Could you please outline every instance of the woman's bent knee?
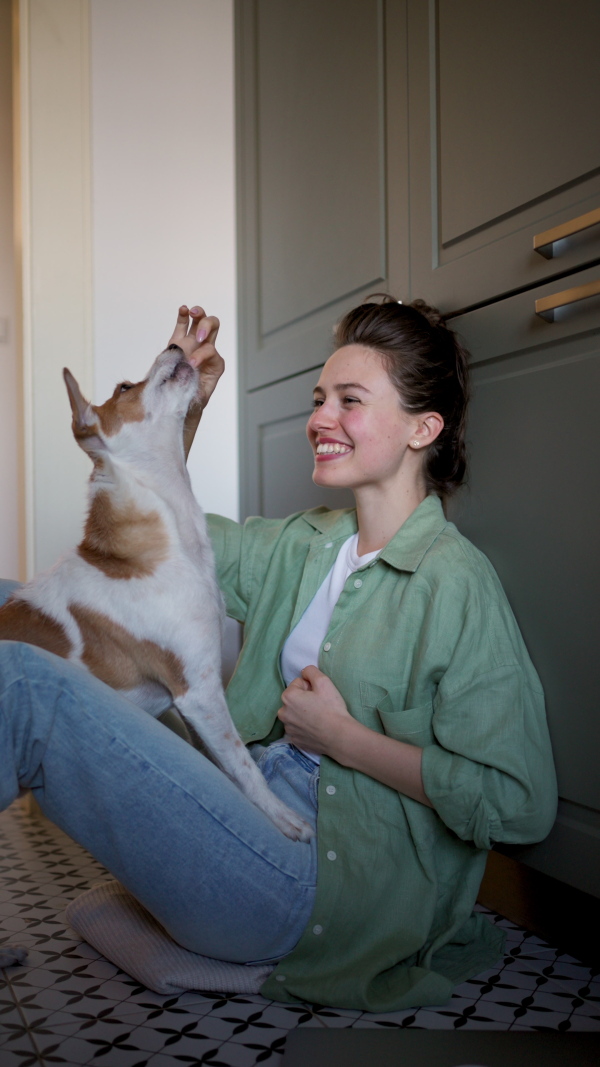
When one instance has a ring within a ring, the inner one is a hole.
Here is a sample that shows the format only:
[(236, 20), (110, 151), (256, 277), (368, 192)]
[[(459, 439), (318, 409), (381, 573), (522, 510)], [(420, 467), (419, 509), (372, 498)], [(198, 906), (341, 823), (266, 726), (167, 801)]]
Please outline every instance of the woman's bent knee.
[(5, 602), (14, 590), (21, 587), (21, 583), (11, 580), (0, 579), (0, 606)]

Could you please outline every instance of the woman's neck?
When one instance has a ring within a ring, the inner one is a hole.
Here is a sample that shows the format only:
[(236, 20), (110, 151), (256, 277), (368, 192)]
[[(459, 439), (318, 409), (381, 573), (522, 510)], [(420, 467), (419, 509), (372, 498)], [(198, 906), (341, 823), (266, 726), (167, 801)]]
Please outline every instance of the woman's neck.
[(408, 518), (425, 498), (428, 494), (424, 484), (414, 484), (401, 490), (396, 487), (393, 492), (387, 492), (380, 486), (375, 487), (368, 486), (355, 490), (358, 528), (359, 533), (358, 554), (362, 555), (382, 549), (394, 536)]

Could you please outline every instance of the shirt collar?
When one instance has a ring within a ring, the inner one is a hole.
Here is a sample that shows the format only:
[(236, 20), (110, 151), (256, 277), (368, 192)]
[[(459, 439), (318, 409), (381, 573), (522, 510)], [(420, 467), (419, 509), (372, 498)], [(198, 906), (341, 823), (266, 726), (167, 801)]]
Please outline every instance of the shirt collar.
[[(434, 494), (429, 494), (409, 517), (392, 539), (381, 551), (380, 558), (398, 570), (415, 572), (429, 548), (447, 524), (440, 499)], [(325, 508), (317, 508), (304, 513), (303, 518), (312, 527), (333, 540), (349, 536), (357, 530), (356, 514), (355, 510), (330, 511)]]

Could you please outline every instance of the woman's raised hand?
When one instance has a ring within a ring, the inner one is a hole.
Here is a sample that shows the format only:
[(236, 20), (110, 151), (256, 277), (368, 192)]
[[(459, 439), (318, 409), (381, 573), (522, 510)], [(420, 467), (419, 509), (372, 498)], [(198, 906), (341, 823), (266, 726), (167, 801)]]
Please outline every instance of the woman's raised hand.
[(192, 445), (202, 411), (206, 405), (225, 367), (224, 361), (215, 348), (215, 344), (220, 324), (218, 318), (206, 315), (204, 309), (196, 305), (190, 309), (183, 304), (179, 309), (175, 328), (168, 344), (176, 344), (181, 348), (189, 362), (199, 369), (199, 383), (198, 392), (188, 411), (184, 425), (183, 437), (185, 456), (187, 456)]
[(220, 324), (219, 319), (214, 316), (207, 316), (203, 308), (194, 305), (190, 310), (183, 304), (179, 309), (175, 328), (168, 344), (177, 344), (183, 351), (189, 362), (195, 367), (199, 368), (200, 377), (199, 400), (201, 407), (205, 407), (224, 369), (224, 361), (216, 349), (215, 344)]

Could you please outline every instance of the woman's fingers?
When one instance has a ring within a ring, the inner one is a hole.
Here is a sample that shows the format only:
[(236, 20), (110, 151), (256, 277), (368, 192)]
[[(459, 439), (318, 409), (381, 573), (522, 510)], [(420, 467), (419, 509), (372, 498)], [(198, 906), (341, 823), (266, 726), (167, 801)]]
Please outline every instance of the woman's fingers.
[(294, 679), (284, 691), (282, 695), (282, 700), (285, 702), (289, 698), (293, 699), (294, 695), (300, 692), (304, 692), (310, 690), (310, 684), (301, 676), (299, 676)]
[(301, 671), (301, 678), (306, 683), (305, 688), (313, 688), (316, 682), (321, 678), (326, 677), (315, 665), (308, 665)]
[(186, 305), (181, 305), (179, 309), (175, 327), (169, 343), (180, 343), (185, 340), (200, 344), (209, 339), (214, 345), (220, 324), (219, 320), (214, 316), (207, 316), (203, 308), (195, 304), (191, 309)]
[(175, 326), (172, 336), (169, 340), (168, 344), (174, 343), (178, 344), (187, 337), (189, 324), (190, 313), (187, 305), (181, 305), (179, 309)]
[(220, 326), (220, 320), (215, 316), (207, 316), (203, 308), (196, 304), (188, 310), (185, 305), (182, 305), (178, 319), (178, 326), (183, 313), (188, 311), (189, 325), (187, 332), (188, 336), (192, 337), (200, 344), (208, 341), (214, 345)]
[(190, 363), (201, 370), (201, 393), (205, 404), (224, 369), (224, 362), (215, 347), (216, 341), (221, 321), (215, 316), (209, 316), (200, 305), (194, 305), (190, 308), (186, 305), (180, 305), (175, 328), (168, 343), (179, 345)]
[[(215, 344), (220, 326), (220, 320), (215, 316), (208, 316), (204, 315), (195, 322), (194, 337), (194, 351), (186, 353), (191, 363), (196, 366), (205, 361), (206, 356), (211, 349), (211, 354), (216, 351)], [(206, 347), (206, 353), (203, 351)]]
[(188, 333), (190, 337), (195, 339), (199, 324), (205, 316), (204, 309), (196, 305), (190, 309), (190, 317)]

